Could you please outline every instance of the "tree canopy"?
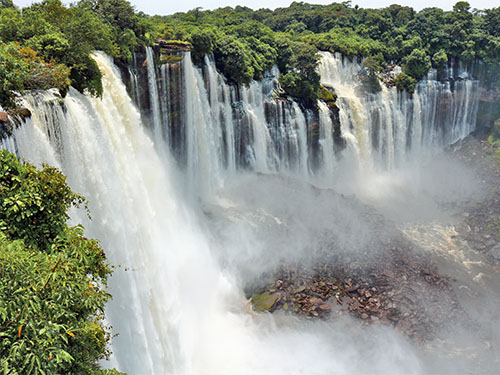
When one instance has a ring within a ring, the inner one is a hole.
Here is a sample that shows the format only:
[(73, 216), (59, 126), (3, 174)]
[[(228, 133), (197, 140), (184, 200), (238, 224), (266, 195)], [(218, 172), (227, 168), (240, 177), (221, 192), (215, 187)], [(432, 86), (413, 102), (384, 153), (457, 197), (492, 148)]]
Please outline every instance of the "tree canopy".
[[(348, 57), (374, 58), (387, 64), (400, 64), (403, 68), (402, 76), (397, 80), (397, 87), (408, 90), (432, 68), (441, 69), (451, 60), (459, 60), (466, 64), (479, 60), (485, 63), (490, 74), (499, 69), (500, 61), (500, 7), (482, 10), (471, 9), (470, 4), (464, 1), (458, 1), (450, 12), (432, 6), (418, 12), (407, 6), (393, 5), (380, 9), (367, 9), (351, 6), (350, 1), (325, 5), (314, 5), (296, 1), (286, 8), (254, 10), (240, 6), (206, 10), (200, 8), (167, 16), (149, 16), (136, 11), (127, 0), (82, 0), (67, 7), (58, 0), (44, 0), (20, 11), (10, 0), (0, 2), (0, 44), (7, 45), (14, 42), (34, 50), (46, 65), (62, 64), (69, 69), (69, 83), (79, 90), (100, 96), (102, 89), (100, 72), (90, 56), (91, 50), (100, 49), (117, 59), (130, 61), (138, 47), (153, 44), (157, 38), (191, 42), (194, 62), (202, 64), (204, 55), (213, 54), (217, 66), (230, 82), (247, 85), (252, 79), (261, 79), (265, 71), (277, 64), (283, 76), (280, 80), (286, 93), (308, 107), (318, 98), (319, 78), (309, 58), (319, 58), (313, 52), (307, 53), (307, 62), (299, 62), (306, 50), (339, 52)], [(0, 105), (11, 105), (12, 97), (6, 96), (6, 92), (30, 87), (29, 77), (9, 77), (0, 92)]]
[[(190, 41), (193, 45), (193, 55), (214, 53), (218, 68), (233, 82), (244, 84), (251, 78), (260, 79), (263, 70), (274, 64), (278, 65), (282, 74), (281, 83), (287, 93), (307, 105), (314, 102), (318, 94), (319, 78), (315, 72), (315, 64), (308, 60), (317, 58), (314, 52), (303, 53), (309, 46), (321, 51), (339, 52), (350, 58), (356, 57), (369, 58), (380, 65), (399, 64), (403, 67), (402, 76), (396, 81), (398, 88), (412, 90), (416, 81), (422, 78), (431, 67), (442, 69), (450, 59), (458, 59), (467, 64), (479, 59), (494, 69), (500, 66), (500, 8), (481, 10), (471, 9), (469, 3), (460, 0), (448, 13), (438, 8), (426, 8), (419, 12), (407, 6), (394, 5), (381, 9), (365, 9), (351, 6), (350, 2), (334, 3), (327, 5), (314, 5), (296, 1), (286, 8), (252, 10), (246, 7), (236, 6), (203, 11), (200, 7), (185, 13), (178, 13), (168, 16), (155, 16), (148, 18), (154, 28), (154, 34), (163, 38)], [(301, 59), (305, 59), (302, 67), (297, 66)], [(237, 57), (228, 52), (233, 49)], [(236, 57), (238, 70), (233, 63)], [(211, 37), (203, 39), (202, 35)]]
[(109, 354), (106, 345), (110, 336), (102, 321), (105, 303), (110, 297), (105, 288), (111, 269), (98, 242), (85, 237), (81, 226), (67, 227), (67, 211), (70, 206), (84, 203), (83, 197), (72, 192), (66, 183), (65, 178), (57, 169), (46, 166), (40, 170), (32, 165), (19, 162), (15, 156), (4, 150), (0, 150), (0, 372), (4, 374), (113, 374), (118, 372), (101, 369), (98, 362)]

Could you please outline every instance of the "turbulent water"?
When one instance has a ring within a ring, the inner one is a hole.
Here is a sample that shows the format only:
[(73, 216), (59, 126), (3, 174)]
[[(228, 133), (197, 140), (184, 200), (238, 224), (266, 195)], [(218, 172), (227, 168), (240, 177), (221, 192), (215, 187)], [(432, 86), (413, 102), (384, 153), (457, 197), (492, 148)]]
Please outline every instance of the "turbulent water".
[[(72, 214), (73, 222), (83, 222), (89, 236), (98, 238), (112, 263), (120, 266), (111, 279), (112, 302), (107, 306), (107, 319), (118, 336), (113, 339), (110, 365), (130, 374), (263, 374), (418, 373), (423, 371), (417, 352), (397, 331), (382, 327), (362, 327), (348, 318), (331, 321), (308, 322), (287, 316), (251, 313), (243, 292), (245, 280), (259, 277), (259, 271), (277, 265), (282, 256), (301, 258), (308, 254), (316, 237), (307, 231), (335, 225), (337, 243), (356, 247), (371, 241), (369, 232), (361, 223), (360, 213), (329, 196), (323, 197), (298, 181), (333, 187), (346, 170), (392, 169), (420, 150), (447, 145), (467, 135), (473, 128), (477, 106), (476, 81), (468, 80), (456, 82), (453, 92), (449, 84), (430, 80), (421, 82), (413, 96), (385, 88), (373, 95), (357, 91), (359, 64), (325, 53), (319, 66), (323, 83), (333, 86), (338, 97), (343, 142), (335, 142), (334, 117), (324, 102), (319, 104), (317, 113), (302, 110), (298, 104), (276, 98), (278, 69), (269, 72), (264, 80), (239, 89), (227, 84), (208, 57), (202, 70), (194, 66), (188, 53), (179, 63), (155, 67), (153, 50), (146, 51), (150, 106), (142, 115), (129, 96), (118, 71), (103, 53), (94, 56), (103, 74), (104, 93), (102, 99), (90, 98), (71, 90), (64, 100), (52, 92), (35, 92), (24, 99), (33, 116), (0, 145), (27, 159), (60, 167), (74, 190), (88, 197), (92, 222), (76, 209)], [(139, 98), (136, 74), (130, 69), (133, 96)], [(261, 174), (276, 174), (289, 177), (270, 181)], [(295, 204), (301, 211), (288, 208)]]

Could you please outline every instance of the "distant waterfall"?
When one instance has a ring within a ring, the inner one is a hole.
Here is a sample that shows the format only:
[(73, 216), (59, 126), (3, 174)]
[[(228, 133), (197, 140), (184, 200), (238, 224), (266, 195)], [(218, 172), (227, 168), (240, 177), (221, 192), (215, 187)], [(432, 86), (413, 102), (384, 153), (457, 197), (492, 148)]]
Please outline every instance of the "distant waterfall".
[(352, 146), (359, 151), (359, 158), (361, 163), (380, 166), (391, 170), (411, 154), (428, 149), (449, 145), (465, 137), (474, 129), (478, 105), (478, 81), (467, 79), (454, 81), (453, 91), (450, 82), (439, 82), (429, 78), (418, 83), (414, 94), (403, 92), (397, 92), (396, 88), (388, 88), (382, 84), (380, 93), (365, 93), (360, 77), (362, 66), (339, 54), (322, 52), (319, 67), (322, 84), (333, 88), (338, 96), (337, 103), (340, 109), (342, 132)]

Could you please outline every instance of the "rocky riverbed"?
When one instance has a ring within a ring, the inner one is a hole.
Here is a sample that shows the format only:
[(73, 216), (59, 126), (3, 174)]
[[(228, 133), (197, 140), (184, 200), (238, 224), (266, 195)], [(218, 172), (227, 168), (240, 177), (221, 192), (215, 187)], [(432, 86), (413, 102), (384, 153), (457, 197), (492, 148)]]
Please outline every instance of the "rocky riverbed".
[[(442, 262), (441, 255), (427, 250), (418, 237), (429, 236), (431, 243), (434, 237), (428, 234), (430, 226), (416, 228), (385, 231), (380, 240), (373, 243), (378, 249), (368, 262), (363, 261), (363, 253), (347, 257), (346, 252), (325, 258), (320, 262), (305, 267), (298, 264), (283, 266), (273, 272), (258, 285), (254, 285), (246, 291), (255, 311), (282, 311), (308, 319), (334, 319), (344, 314), (358, 318), (361, 324), (384, 324), (391, 325), (414, 340), (426, 342), (437, 338), (438, 333), (457, 320), (473, 329), (476, 323), (465, 308), (457, 292), (461, 287), (471, 289), (461, 284), (448, 269), (454, 268), (449, 259)], [(453, 220), (436, 232), (447, 230), (447, 235), (457, 248), (466, 248), (474, 262), (466, 261), (461, 258), (463, 264), (474, 263), (481, 264), (482, 269), (495, 279), (500, 262), (500, 166), (484, 134), (480, 133), (472, 136), (447, 151), (448, 155), (473, 168), (482, 193), (479, 199), (454, 202), (450, 208), (448, 203), (443, 203), (443, 210), (450, 210)], [(445, 241), (439, 245), (445, 253), (452, 253)], [(483, 275), (479, 271), (476, 275), (471, 274), (471, 279)], [(383, 228), (391, 227), (388, 223), (384, 223)]]

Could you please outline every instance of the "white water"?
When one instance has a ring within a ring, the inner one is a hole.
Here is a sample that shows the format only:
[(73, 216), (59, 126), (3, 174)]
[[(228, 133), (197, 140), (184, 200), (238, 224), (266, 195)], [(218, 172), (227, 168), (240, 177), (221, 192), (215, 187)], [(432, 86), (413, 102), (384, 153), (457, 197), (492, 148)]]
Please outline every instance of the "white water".
[(390, 170), (409, 159), (412, 155), (429, 152), (436, 148), (449, 145), (465, 137), (474, 129), (478, 103), (478, 81), (468, 80), (455, 82), (455, 90), (451, 90), (449, 82), (443, 83), (431, 80), (425, 80), (418, 83), (414, 95), (403, 92), (397, 92), (396, 88), (388, 88), (382, 84), (382, 91), (374, 94), (363, 91), (360, 76), (362, 65), (345, 58), (341, 55), (322, 52), (319, 67), (322, 83), (335, 89), (338, 96), (337, 103), (341, 111), (341, 119), (342, 133), (354, 150), (359, 150), (360, 165), (371, 167), (377, 166)]
[(154, 61), (153, 51), (151, 47), (146, 47), (146, 56), (148, 75), (148, 85), (152, 110), (153, 126), (154, 132), (156, 138), (162, 138), (162, 124), (160, 106), (160, 102), (158, 92), (158, 88), (157, 79)]
[[(178, 177), (173, 157), (158, 150), (172, 143), (157, 127), (166, 125), (164, 117), (157, 115), (151, 140), (115, 69), (105, 56), (98, 54), (94, 57), (103, 72), (104, 95), (102, 99), (89, 99), (72, 90), (61, 105), (53, 93), (37, 93), (25, 99), (34, 116), (1, 145), (36, 163), (47, 162), (62, 168), (74, 190), (88, 197), (93, 219), (90, 223), (76, 210), (72, 220), (83, 222), (89, 236), (98, 238), (112, 263), (121, 265), (112, 278), (110, 291), (114, 298), (107, 308), (107, 317), (118, 337), (113, 340), (113, 359), (109, 365), (131, 374), (243, 374), (422, 373), (421, 364), (416, 351), (393, 329), (381, 327), (363, 327), (347, 318), (323, 322), (298, 321), (294, 317), (251, 313), (243, 294), (240, 268), (267, 262), (267, 268), (280, 261), (273, 243), (265, 229), (256, 236), (246, 228), (261, 225), (268, 217), (281, 228), (282, 219), (307, 225), (300, 216), (282, 214), (282, 218), (261, 210), (238, 216), (237, 195), (252, 202), (252, 195), (269, 196), (273, 204), (289, 203), (281, 194), (282, 185), (260, 184), (266, 180), (238, 184), (236, 169), (290, 174), (306, 181), (310, 178), (310, 148), (307, 141), (308, 118), (295, 103), (275, 102), (271, 98), (275, 77), (236, 92), (215, 70), (212, 62), (207, 61), (205, 79), (186, 56), (181, 64), (185, 92), (183, 120), (186, 160), (186, 183), (180, 187), (171, 180)], [(377, 155), (390, 165), (403, 152), (400, 122), (385, 124), (385, 134), (393, 136), (372, 148), (371, 131), (362, 128), (370, 115), (365, 108), (378, 102), (378, 111), (393, 116), (391, 102), (400, 94), (384, 91), (371, 101), (364, 101), (353, 93), (340, 98), (342, 105), (357, 111), (341, 111), (341, 122), (349, 153), (362, 163), (377, 163), (369, 155)], [(223, 246), (207, 231), (192, 194), (202, 197), (205, 204), (215, 201), (234, 213), (222, 231), (230, 238)], [(331, 121), (322, 103), (318, 124), (323, 173), (333, 179), (336, 166)], [(338, 224), (350, 242), (362, 241), (362, 228), (349, 229), (356, 220)], [(309, 248), (308, 239), (289, 232), (291, 240), (300, 239), (294, 246), (302, 252)], [(415, 118), (415, 111), (408, 113), (400, 110), (397, 120)], [(316, 208), (308, 201), (292, 203), (314, 212)], [(232, 196), (224, 191), (231, 178), (236, 179)], [(418, 102), (427, 107), (428, 95)], [(326, 208), (334, 222), (336, 213)], [(392, 151), (379, 152), (380, 146)]]

